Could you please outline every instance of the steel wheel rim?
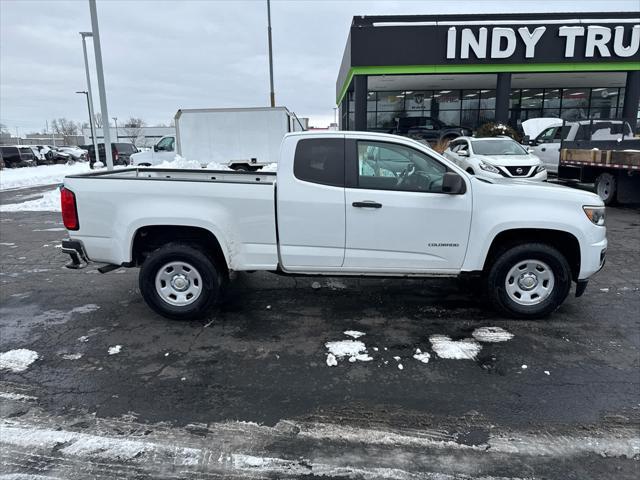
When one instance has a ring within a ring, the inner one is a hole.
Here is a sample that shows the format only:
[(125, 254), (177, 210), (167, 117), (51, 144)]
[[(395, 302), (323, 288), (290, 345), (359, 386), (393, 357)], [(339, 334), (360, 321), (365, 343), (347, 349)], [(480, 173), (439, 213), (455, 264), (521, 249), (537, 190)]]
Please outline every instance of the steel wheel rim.
[(505, 280), (505, 289), (510, 299), (520, 305), (526, 306), (530, 306), (539, 304), (546, 300), (552, 293), (555, 283), (555, 277), (552, 270), (546, 263), (539, 260), (527, 259), (516, 263), (509, 271)]
[(611, 189), (611, 185), (612, 183), (610, 179), (609, 179), (602, 181), (598, 182), (597, 191), (598, 195), (604, 200), (608, 199), (610, 195)]
[(181, 307), (189, 305), (196, 301), (202, 293), (203, 282), (200, 274), (191, 264), (181, 261), (174, 261), (166, 264), (157, 271), (155, 282), (156, 292), (162, 300), (171, 305)]

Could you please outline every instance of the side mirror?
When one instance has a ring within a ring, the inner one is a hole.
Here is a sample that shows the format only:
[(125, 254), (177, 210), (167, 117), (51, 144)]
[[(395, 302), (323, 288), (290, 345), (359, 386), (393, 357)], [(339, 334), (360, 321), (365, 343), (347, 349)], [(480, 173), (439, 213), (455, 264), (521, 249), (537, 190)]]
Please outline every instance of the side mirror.
[(454, 172), (446, 172), (443, 177), (442, 192), (453, 195), (461, 194), (465, 193), (466, 189), (466, 184), (461, 176)]
[(463, 149), (456, 152), (459, 156), (468, 157), (469, 157), (469, 151)]
[(153, 148), (154, 152), (158, 152), (159, 151), (158, 146), (157, 144), (153, 146)]

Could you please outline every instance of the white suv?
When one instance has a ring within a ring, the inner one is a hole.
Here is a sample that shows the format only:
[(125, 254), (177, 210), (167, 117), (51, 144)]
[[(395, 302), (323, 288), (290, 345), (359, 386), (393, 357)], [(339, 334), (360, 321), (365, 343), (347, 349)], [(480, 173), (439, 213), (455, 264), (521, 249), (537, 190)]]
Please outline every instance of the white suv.
[(546, 169), (539, 158), (532, 154), (524, 147), (509, 137), (476, 138), (470, 137), (459, 137), (452, 141), (444, 152), (444, 156), (452, 161), (469, 173), (480, 177), (491, 178), (511, 178), (546, 181), (547, 177)]

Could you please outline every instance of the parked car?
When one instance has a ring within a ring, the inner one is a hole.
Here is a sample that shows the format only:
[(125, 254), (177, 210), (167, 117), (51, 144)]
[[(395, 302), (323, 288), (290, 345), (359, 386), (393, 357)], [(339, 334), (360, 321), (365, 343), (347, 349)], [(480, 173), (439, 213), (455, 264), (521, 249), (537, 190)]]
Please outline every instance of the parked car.
[(547, 172), (541, 160), (516, 141), (508, 137), (477, 138), (469, 137), (461, 137), (452, 141), (444, 152), (444, 156), (455, 163), (470, 174), (485, 178), (516, 178), (543, 181), (547, 181)]
[[(129, 165), (131, 155), (138, 152), (137, 148), (132, 143), (111, 143), (112, 148), (113, 164), (116, 165)], [(94, 145), (88, 145), (88, 152), (87, 156), (92, 169), (96, 161), (95, 150)], [(104, 143), (98, 144), (99, 154), (99, 161), (106, 165), (106, 160)]]
[(34, 154), (29, 146), (0, 146), (0, 151), (4, 164), (6, 168), (15, 168), (31, 166), (37, 166), (36, 159)]
[(61, 192), (62, 217), (71, 239), (62, 241), (62, 251), (71, 256), (70, 267), (85, 267), (90, 260), (107, 264), (101, 271), (140, 266), (140, 290), (148, 305), (158, 313), (177, 320), (204, 317), (217, 302), (230, 272), (259, 270), (292, 275), (422, 277), (469, 276), (484, 287), (487, 296), (497, 308), (511, 317), (536, 318), (550, 314), (565, 300), (575, 280), (577, 296), (583, 295), (588, 279), (604, 265), (607, 244), (603, 202), (593, 193), (545, 183), (479, 179), (420, 143), (400, 136), (363, 132), (287, 133), (280, 148), (277, 173), (147, 168), (143, 175), (133, 176), (126, 170), (107, 172), (101, 175), (80, 174), (66, 177)]
[(469, 128), (451, 125), (448, 125), (441, 121), (430, 117), (418, 116), (420, 117), (402, 117), (398, 119), (397, 127), (394, 133), (412, 138), (418, 140), (424, 140), (428, 142), (432, 145), (440, 141), (449, 141), (460, 136), (470, 136), (474, 132)]
[(58, 151), (65, 153), (69, 155), (71, 160), (78, 161), (87, 161), (87, 150), (81, 148), (76, 146), (61, 146), (63, 147), (58, 147)]

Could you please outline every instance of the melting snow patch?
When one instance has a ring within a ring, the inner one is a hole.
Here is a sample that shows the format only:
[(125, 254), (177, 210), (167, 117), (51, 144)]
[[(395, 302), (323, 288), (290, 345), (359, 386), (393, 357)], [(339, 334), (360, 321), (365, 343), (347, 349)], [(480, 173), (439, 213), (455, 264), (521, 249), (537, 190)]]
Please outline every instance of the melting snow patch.
[(482, 327), (474, 330), (472, 336), (477, 340), (483, 342), (503, 342), (511, 339), (515, 336), (507, 331), (499, 327)]
[(81, 358), (82, 358), (83, 354), (81, 353), (74, 353), (72, 354), (61, 354), (61, 357), (66, 360), (77, 360)]
[(328, 366), (337, 366), (337, 360), (334, 354), (330, 353), (328, 354), (327, 355), (326, 362)]
[(475, 359), (482, 347), (478, 342), (473, 339), (464, 339), (457, 341), (453, 341), (449, 336), (443, 335), (432, 335), (429, 339), (435, 352), (440, 358), (449, 359), (466, 359), (471, 360)]
[(39, 356), (37, 352), (26, 349), (17, 349), (1, 353), (0, 356), (0, 369), (5, 369), (10, 370), (13, 372), (21, 372), (26, 370)]
[(343, 332), (344, 334), (353, 338), (356, 339), (360, 337), (365, 335), (365, 333), (358, 331), (352, 330), (348, 330)]
[(321, 284), (318, 282), (313, 282), (311, 285), (312, 288), (315, 289), (319, 289), (321, 288)]
[(528, 366), (524, 364), (521, 366), (521, 370), (522, 368), (523, 370), (528, 368)]
[(416, 351), (414, 355), (413, 354), (413, 358), (425, 364), (429, 362), (430, 358), (430, 354), (425, 352), (424, 354), (420, 349), (416, 349)]
[(0, 242), (0, 245), (7, 246), (13, 246), (16, 244), (14, 243), (4, 242)]
[[(17, 401), (24, 401), (37, 400), (37, 397), (22, 394), (9, 392), (0, 392), (0, 398)], [(0, 477), (1, 480), (4, 477)]]
[(99, 309), (101, 307), (95, 304), (88, 304), (78, 307), (73, 308), (70, 313), (78, 313), (83, 314), (90, 313)]
[(545, 375), (548, 375), (549, 377), (550, 373), (548, 370), (546, 370), (544, 371)]
[(333, 356), (336, 361), (343, 358), (348, 357), (350, 362), (361, 361), (370, 361), (374, 359), (368, 355), (366, 347), (363, 342), (355, 340), (343, 340), (341, 341), (337, 341), (327, 342), (325, 345), (329, 352), (327, 356), (327, 363), (328, 365), (334, 360), (330, 360), (329, 355)]
[(398, 364), (398, 368), (399, 370), (403, 370), (403, 366), (400, 362), (400, 364)]
[(48, 211), (59, 212), (61, 211), (60, 200), (60, 195), (59, 190), (55, 189), (50, 191), (45, 192), (41, 198), (20, 203), (3, 204), (0, 208), (0, 212), (34, 211)]
[(120, 353), (122, 346), (120, 345), (115, 345), (117, 346), (109, 347), (108, 352), (109, 355), (112, 355)]
[(342, 290), (347, 288), (347, 286), (342, 282), (335, 280), (330, 280), (326, 282), (327, 287), (328, 287), (333, 290)]

